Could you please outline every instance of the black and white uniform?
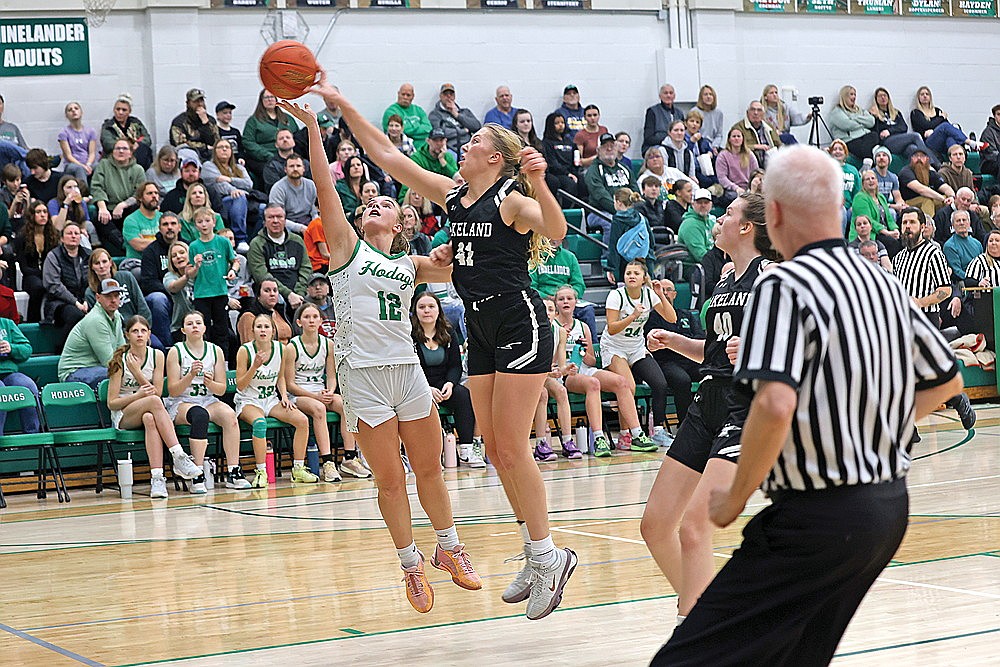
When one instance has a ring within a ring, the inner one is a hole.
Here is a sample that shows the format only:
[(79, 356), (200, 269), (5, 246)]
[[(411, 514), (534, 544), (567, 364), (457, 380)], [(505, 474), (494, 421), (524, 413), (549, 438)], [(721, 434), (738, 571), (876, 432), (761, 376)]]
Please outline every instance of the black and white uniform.
[(857, 256), (840, 238), (805, 245), (791, 258), (761, 277), (747, 303), (740, 335), (742, 339), (734, 377), (738, 384), (782, 383), (795, 391), (796, 405), (787, 436), (763, 487), (773, 502), (754, 516), (743, 529), (743, 541), (650, 665), (748, 665), (801, 666), (828, 665), (855, 610), (899, 546), (908, 524), (908, 497), (905, 478), (910, 466), (917, 391), (943, 385), (959, 372), (953, 352), (895, 277)]
[(446, 206), (450, 222), (453, 253), (453, 282), (466, 307), (466, 320), (469, 336), (468, 375), (484, 375), (496, 372), (519, 374), (549, 373), (554, 353), (545, 306), (535, 290), (531, 288), (528, 270), (529, 248), (533, 232), (522, 234), (503, 222), (499, 209), (502, 202), (511, 192), (521, 190), (516, 180), (501, 178), (468, 208), (460, 201), (468, 191), (467, 183), (452, 189), (446, 197)]
[(667, 455), (697, 472), (703, 472), (709, 458), (719, 458), (737, 463), (739, 457), (742, 428), (748, 412), (751, 396), (744, 388), (733, 387), (733, 368), (725, 349), (730, 339), (738, 335), (743, 322), (744, 308), (756, 280), (769, 262), (760, 255), (752, 260), (743, 275), (737, 277), (732, 270), (720, 280), (712, 294), (706, 314), (707, 335), (699, 389)]

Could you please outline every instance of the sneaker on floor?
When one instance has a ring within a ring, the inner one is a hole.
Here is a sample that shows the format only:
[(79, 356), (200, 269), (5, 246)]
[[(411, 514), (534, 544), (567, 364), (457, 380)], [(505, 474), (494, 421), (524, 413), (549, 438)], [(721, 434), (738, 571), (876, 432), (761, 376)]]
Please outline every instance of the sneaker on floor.
[(651, 437), (652, 441), (657, 444), (658, 447), (665, 448), (669, 448), (673, 443), (674, 439), (664, 428), (658, 431), (655, 431)]
[(244, 472), (241, 467), (235, 467), (227, 471), (225, 484), (227, 488), (232, 489), (243, 490), (251, 488), (251, 484), (245, 477)]
[(532, 562), (532, 581), (530, 595), (526, 611), (526, 615), (529, 620), (538, 620), (548, 615), (557, 608), (562, 599), (563, 590), (578, 562), (577, 555), (570, 548), (558, 549), (556, 561), (553, 565), (543, 568), (536, 563)]
[(485, 468), (486, 464), (482, 457), (480, 447), (475, 444), (469, 444), (467, 445), (460, 445), (459, 450), (458, 457), (460, 464), (473, 468)]
[(166, 479), (163, 475), (160, 475), (151, 477), (151, 483), (150, 498), (168, 498)]
[(418, 551), (421, 560), (418, 565), (408, 568), (401, 568), (404, 574), (403, 581), (405, 585), (407, 598), (413, 608), (420, 613), (427, 613), (432, 609), (434, 601), (434, 594), (424, 571), (424, 555)]
[(268, 488), (268, 482), (266, 470), (260, 469), (255, 469), (255, 474), (251, 484), (251, 488), (257, 488), (264, 489)]
[(977, 418), (976, 412), (972, 406), (969, 397), (963, 392), (953, 399), (954, 407), (958, 413), (963, 426), (966, 430), (970, 430), (975, 425)]
[(626, 451), (631, 450), (632, 446), (633, 438), (630, 432), (625, 431), (625, 432), (620, 433), (617, 444), (615, 448), (619, 450)]
[(195, 479), (203, 474), (203, 468), (195, 464), (193, 460), (189, 455), (183, 453), (173, 457), (173, 470), (175, 474), (189, 480)]
[(548, 462), (556, 460), (558, 457), (552, 449), (546, 440), (538, 440), (534, 450), (534, 457), (536, 461), (543, 462)]
[(518, 603), (527, 599), (531, 592), (531, 582), (532, 568), (527, 555), (523, 553), (519, 555), (505, 560), (504, 563), (519, 560), (524, 561), (521, 571), (517, 574), (515, 578), (507, 587), (502, 595), (502, 600), (507, 603)]
[(191, 486), (190, 493), (196, 495), (200, 495), (207, 494), (207, 490), (205, 478), (203, 473), (202, 475), (193, 480)]
[(311, 472), (310, 470), (303, 465), (294, 465), (291, 472), (291, 481), (294, 483), (306, 483), (310, 484), (319, 482), (319, 477)]
[(345, 459), (340, 466), (340, 472), (345, 475), (349, 475), (359, 479), (363, 479), (371, 477), (372, 473), (360, 460), (360, 458), (356, 458), (352, 459)]
[(456, 585), (467, 590), (480, 590), (482, 586), (482, 580), (473, 567), (466, 553), (464, 544), (459, 544), (454, 550), (446, 550), (437, 544), (432, 560), (432, 564), (435, 568), (449, 573)]
[(594, 443), (594, 457), (607, 457), (611, 456), (611, 450), (610, 443), (607, 437), (603, 435), (596, 437)]
[(643, 452), (655, 452), (660, 447), (650, 437), (643, 433), (633, 438), (631, 445), (631, 449), (634, 451)]
[(579, 448), (576, 445), (574, 439), (570, 438), (563, 442), (562, 452), (565, 457), (572, 460), (577, 460), (582, 459), (583, 455)]
[(341, 475), (337, 468), (336, 463), (332, 460), (322, 463), (321, 476), (324, 482), (332, 483), (342, 481)]

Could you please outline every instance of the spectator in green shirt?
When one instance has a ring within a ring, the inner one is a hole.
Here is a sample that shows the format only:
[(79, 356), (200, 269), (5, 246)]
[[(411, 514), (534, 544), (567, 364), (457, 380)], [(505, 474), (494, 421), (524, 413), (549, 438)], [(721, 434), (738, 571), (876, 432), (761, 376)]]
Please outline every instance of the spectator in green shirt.
[(100, 382), (108, 378), (107, 366), (116, 348), (125, 344), (122, 319), (118, 310), (120, 306), (120, 293), (125, 290), (115, 279), (105, 279), (101, 283), (99, 292), (96, 297), (98, 306), (89, 311), (85, 317), (73, 328), (66, 341), (58, 365), (57, 373), (60, 381), (67, 382), (78, 381), (89, 385), (96, 391)]
[(239, 269), (239, 263), (232, 245), (228, 240), (215, 234), (215, 212), (206, 206), (194, 211), (194, 221), (200, 237), (192, 242), (189, 249), (193, 270), (189, 274), (193, 279), (194, 308), (204, 315), (209, 340), (223, 349), (229, 349), (228, 285), (225, 281), (234, 279)]
[(414, 89), (411, 83), (403, 83), (400, 87), (397, 94), (397, 102), (389, 106), (383, 114), (382, 125), (383, 132), (387, 129), (389, 117), (395, 114), (400, 116), (403, 121), (403, 133), (412, 139), (417, 148), (421, 147), (426, 141), (432, 129), (431, 123), (425, 111), (419, 106), (413, 103), (414, 95)]
[(126, 258), (141, 260), (143, 250), (154, 240), (158, 231), (161, 213), (158, 209), (160, 202), (160, 194), (158, 185), (152, 181), (146, 181), (137, 188), (135, 197), (139, 204), (139, 208), (124, 219), (123, 226), (123, 235), (125, 242)]
[(706, 189), (699, 189), (695, 192), (692, 206), (684, 215), (678, 234), (678, 241), (687, 248), (695, 262), (700, 262), (704, 256), (714, 245), (712, 237), (712, 229), (717, 219), (710, 214), (712, 206), (712, 193)]

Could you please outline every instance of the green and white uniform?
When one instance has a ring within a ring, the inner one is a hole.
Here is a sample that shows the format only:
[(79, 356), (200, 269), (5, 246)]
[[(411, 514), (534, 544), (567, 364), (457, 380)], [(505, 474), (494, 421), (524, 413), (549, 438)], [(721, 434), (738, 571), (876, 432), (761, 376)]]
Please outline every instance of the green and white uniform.
[[(271, 410), (280, 403), (277, 388), (277, 382), (281, 372), (282, 358), (282, 345), (275, 341), (271, 341), (271, 354), (268, 360), (258, 368), (246, 389), (237, 391), (234, 402), (236, 414), (241, 414), (244, 406), (253, 405), (261, 409), (264, 416), (268, 416)], [(257, 351), (253, 340), (241, 346), (247, 351), (249, 363), (252, 364)]]
[(321, 335), (318, 338), (318, 348), (315, 356), (310, 356), (300, 336), (293, 337), (290, 342), (295, 351), (295, 357), (294, 374), (295, 384), (309, 392), (319, 393), (326, 389), (326, 361), (329, 349), (330, 339)]
[(582, 361), (583, 353), (582, 347), (578, 341), (585, 340), (585, 324), (580, 320), (574, 318), (572, 326), (567, 333), (566, 353), (568, 362), (576, 363), (578, 368), (577, 374), (584, 376), (593, 376), (599, 369), (587, 365)]
[[(131, 396), (139, 391), (139, 383), (123, 360), (123, 372), (119, 397)], [(155, 350), (151, 347), (147, 347), (146, 355), (141, 368), (143, 377), (148, 381), (152, 381), (155, 365)], [(122, 410), (113, 410), (111, 413), (112, 425), (117, 429), (123, 414)]]
[(620, 287), (609, 293), (606, 302), (606, 309), (619, 311), (620, 319), (626, 318), (635, 310), (635, 306), (640, 302), (645, 310), (622, 331), (616, 334), (611, 334), (606, 326), (601, 336), (601, 364), (605, 369), (609, 366), (613, 357), (618, 356), (626, 360), (630, 366), (648, 355), (643, 328), (649, 317), (650, 311), (661, 302), (659, 298), (648, 286), (643, 286), (638, 301), (628, 296), (626, 287)]
[[(168, 397), (164, 399), (165, 406), (171, 419), (175, 419), (179, 408), (181, 404), (197, 405), (206, 408), (219, 401), (218, 397), (211, 393), (205, 384), (203, 374), (198, 374), (192, 378), (191, 383), (182, 395), (177, 397)], [(190, 371), (194, 361), (201, 361), (204, 368), (214, 372), (217, 360), (222, 356), (221, 350), (215, 345), (207, 341), (203, 341), (203, 354), (199, 357), (194, 355), (185, 342), (180, 342), (176, 346), (181, 377), (186, 376)]]
[(337, 327), (334, 339), (334, 352), (349, 431), (356, 432), (359, 418), (373, 428), (394, 417), (402, 421), (413, 421), (428, 416), (433, 406), (431, 394), (412, 340), (408, 310), (414, 294), (416, 268), (406, 252), (388, 256), (359, 239), (348, 262), (330, 273)]

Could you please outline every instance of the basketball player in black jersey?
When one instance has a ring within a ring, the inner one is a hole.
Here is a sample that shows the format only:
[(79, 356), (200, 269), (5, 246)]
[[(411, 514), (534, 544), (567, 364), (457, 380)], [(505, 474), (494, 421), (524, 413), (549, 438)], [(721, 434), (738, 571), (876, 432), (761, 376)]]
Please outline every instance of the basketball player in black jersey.
[(395, 179), (447, 209), (451, 223), (451, 242), (436, 249), (431, 258), (443, 265), (453, 264), (453, 283), (465, 303), (469, 340), (468, 367), (473, 405), (490, 460), (494, 464), (520, 525), (527, 563), (502, 596), (507, 603), (528, 600), (526, 616), (534, 621), (550, 614), (561, 601), (563, 589), (578, 562), (574, 551), (555, 548), (549, 529), (544, 484), (528, 443), (535, 408), (553, 357), (553, 343), (544, 305), (529, 283), (529, 260), (538, 264), (549, 247), (547, 238), (564, 238), (567, 225), (560, 206), (545, 184), (546, 164), (543, 157), (511, 131), (488, 123), (462, 149), (461, 175), (465, 182), (458, 188), (452, 179), (424, 170), (400, 152), (379, 129), (372, 125), (336, 90), (329, 85), (323, 72), (321, 82), (312, 90), (323, 97), (330, 108), (339, 108), (369, 157)]
[(641, 523), (641, 532), (649, 550), (678, 595), (678, 624), (683, 620), (714, 576), (712, 549), (713, 525), (710, 521), (708, 501), (711, 490), (730, 487), (736, 471), (742, 427), (752, 398), (733, 389), (732, 376), (745, 304), (755, 281), (770, 259), (778, 259), (766, 234), (764, 197), (755, 193), (744, 193), (731, 204), (718, 223), (722, 229), (715, 244), (732, 258), (734, 269), (723, 276), (713, 292), (706, 315), (707, 339), (697, 340), (660, 329), (652, 330), (646, 338), (650, 350), (668, 348), (702, 363), (699, 389), (653, 484)]

